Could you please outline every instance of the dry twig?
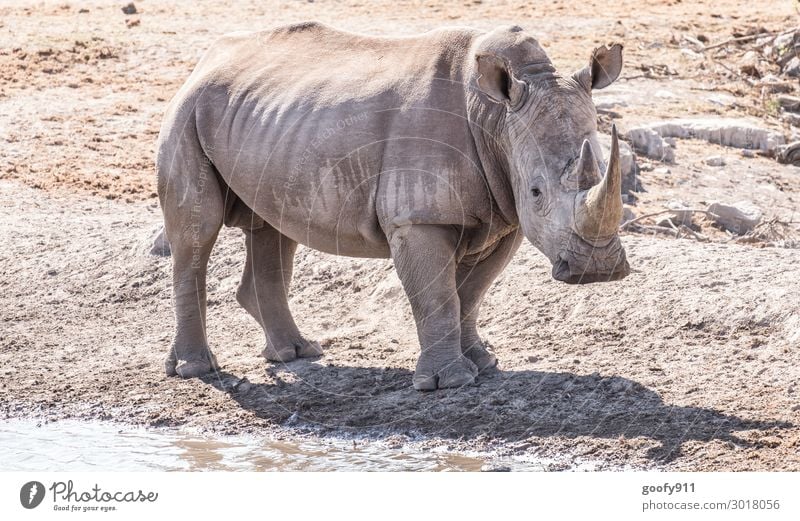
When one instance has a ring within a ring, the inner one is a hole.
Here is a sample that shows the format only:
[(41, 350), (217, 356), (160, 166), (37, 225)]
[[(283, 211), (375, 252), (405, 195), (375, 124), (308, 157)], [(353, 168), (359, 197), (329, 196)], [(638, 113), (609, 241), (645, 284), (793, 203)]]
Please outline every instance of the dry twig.
[(726, 46), (732, 43), (742, 43), (758, 39), (764, 37), (771, 37), (775, 38), (782, 35), (791, 33), (796, 31), (798, 29), (791, 29), (791, 30), (780, 32), (769, 32), (731, 38), (722, 42), (713, 45), (707, 46), (699, 51), (700, 53)]

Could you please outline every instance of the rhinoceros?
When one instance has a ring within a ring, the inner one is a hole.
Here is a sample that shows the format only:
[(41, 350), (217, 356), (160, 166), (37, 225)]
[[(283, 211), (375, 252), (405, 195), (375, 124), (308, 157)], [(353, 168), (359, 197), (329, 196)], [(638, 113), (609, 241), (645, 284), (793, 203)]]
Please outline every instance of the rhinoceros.
[(291, 314), (287, 298), (297, 244), (344, 257), (391, 258), (413, 310), (421, 351), (412, 380), (417, 390), (459, 387), (472, 383), (480, 372), (494, 368), (498, 360), (478, 334), (477, 319), (483, 296), (526, 237), (550, 261), (554, 280), (572, 283), (619, 280), (630, 272), (618, 231), (622, 210), (618, 136), (613, 128), (611, 153), (605, 163), (597, 139), (596, 112), (590, 92), (610, 85), (622, 68), (622, 45), (616, 44), (595, 48), (587, 65), (569, 76), (558, 73), (537, 40), (516, 25), (486, 32), (461, 28), (445, 28), (410, 37), (381, 37), (353, 34), (310, 21), (259, 32), (229, 34), (213, 44), (168, 106), (157, 144), (158, 193), (173, 259), (173, 294), (177, 329), (165, 363), (168, 376), (196, 377), (218, 368), (206, 338), (206, 271), (210, 254), (222, 224), (243, 229), (248, 254), (236, 299), (262, 327), (266, 336), (265, 359), (277, 362), (322, 355), (321, 345), (302, 336)]

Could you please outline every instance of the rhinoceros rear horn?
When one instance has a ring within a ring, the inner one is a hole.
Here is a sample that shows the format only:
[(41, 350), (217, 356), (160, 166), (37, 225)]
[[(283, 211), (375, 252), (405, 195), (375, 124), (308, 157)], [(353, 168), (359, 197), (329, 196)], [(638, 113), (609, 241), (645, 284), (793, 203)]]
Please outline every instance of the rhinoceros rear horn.
[(576, 210), (576, 232), (587, 241), (595, 241), (611, 237), (616, 233), (623, 214), (621, 191), (621, 175), (619, 145), (616, 126), (612, 126), (611, 150), (608, 163), (604, 177), (599, 183), (587, 190), (581, 192)]
[(600, 173), (597, 160), (596, 161), (589, 139), (583, 141), (583, 145), (576, 169), (575, 173), (577, 177), (578, 188), (583, 189), (587, 189), (595, 185), (600, 178)]

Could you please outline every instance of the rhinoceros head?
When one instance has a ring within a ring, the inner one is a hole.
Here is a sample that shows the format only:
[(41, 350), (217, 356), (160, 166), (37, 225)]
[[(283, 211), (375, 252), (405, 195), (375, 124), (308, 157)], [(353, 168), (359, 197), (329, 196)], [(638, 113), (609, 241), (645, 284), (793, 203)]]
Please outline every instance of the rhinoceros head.
[(612, 145), (609, 160), (604, 165), (597, 138), (596, 113), (590, 91), (607, 86), (618, 77), (622, 64), (622, 48), (619, 44), (595, 49), (588, 66), (569, 76), (559, 74), (536, 41), (516, 27), (491, 34), (476, 51), (477, 86), (504, 116), (498, 118), (495, 132), (496, 154), (505, 165), (519, 222), (524, 234), (553, 264), (552, 274), (555, 279), (570, 283), (619, 280), (631, 271), (617, 233), (622, 214), (620, 158), (617, 131), (612, 128)]

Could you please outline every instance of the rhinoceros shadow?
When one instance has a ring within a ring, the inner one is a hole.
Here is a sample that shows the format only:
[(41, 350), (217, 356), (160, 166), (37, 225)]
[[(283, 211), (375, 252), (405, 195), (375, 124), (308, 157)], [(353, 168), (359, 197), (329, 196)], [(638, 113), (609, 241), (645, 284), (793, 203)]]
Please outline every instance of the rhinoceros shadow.
[(416, 392), (411, 385), (412, 372), (403, 369), (327, 366), (299, 359), (280, 367), (267, 369), (275, 383), (253, 384), (225, 371), (204, 377), (205, 382), (225, 392), (243, 408), (270, 422), (296, 428), (311, 428), (323, 435), (355, 434), (369, 438), (384, 438), (399, 434), (418, 438), (433, 437), (468, 440), (486, 436), (512, 442), (534, 438), (599, 438), (619, 440), (643, 437), (659, 442), (646, 453), (651, 461), (668, 462), (680, 457), (682, 444), (690, 440), (708, 441), (717, 440), (739, 447), (759, 446), (760, 441), (748, 441), (736, 436), (735, 432), (793, 428), (792, 424), (782, 421), (758, 421), (722, 413), (714, 409), (666, 404), (659, 395), (636, 381), (617, 376), (581, 375), (567, 372), (519, 371), (500, 371), (480, 376), (476, 385), (427, 393)]

